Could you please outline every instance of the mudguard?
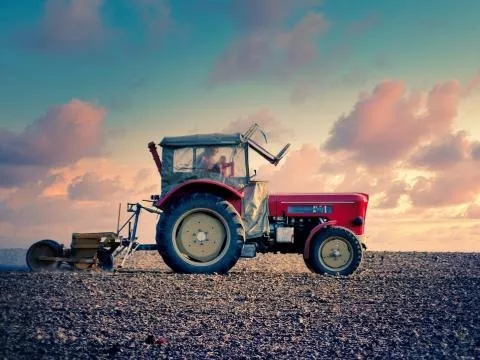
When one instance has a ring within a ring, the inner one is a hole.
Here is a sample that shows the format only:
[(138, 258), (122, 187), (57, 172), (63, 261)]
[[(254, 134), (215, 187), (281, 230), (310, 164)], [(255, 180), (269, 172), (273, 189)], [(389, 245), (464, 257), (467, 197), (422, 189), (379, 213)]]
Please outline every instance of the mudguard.
[(304, 248), (304, 259), (308, 259), (310, 255), (310, 244), (312, 240), (319, 232), (328, 227), (336, 225), (336, 220), (331, 220), (333, 221), (328, 221), (320, 224), (313, 228), (306, 240)]
[(208, 193), (219, 196), (231, 203), (240, 214), (242, 213), (242, 203), (243, 193), (228, 185), (219, 181), (204, 179), (194, 179), (192, 180), (188, 180), (176, 186), (166, 193), (160, 200), (156, 201), (153, 205), (158, 208), (164, 211), (174, 202), (189, 194), (202, 192), (203, 193)]

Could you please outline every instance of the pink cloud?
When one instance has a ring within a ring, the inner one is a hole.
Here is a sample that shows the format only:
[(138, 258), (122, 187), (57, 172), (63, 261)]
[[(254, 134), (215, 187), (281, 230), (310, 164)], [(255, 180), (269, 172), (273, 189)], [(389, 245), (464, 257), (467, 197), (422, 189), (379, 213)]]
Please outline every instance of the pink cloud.
[(414, 206), (423, 208), (428, 207), (438, 207), (470, 203), (475, 200), (480, 190), (480, 171), (474, 167), (471, 161), (465, 161), (443, 172), (437, 172), (433, 178), (419, 177), (416, 182), (408, 193)]
[[(126, 202), (134, 202), (147, 198), (158, 191), (158, 181), (151, 180), (146, 170), (122, 166), (105, 159), (90, 159), (68, 167), (56, 170), (56, 174), (48, 173), (32, 182), (24, 184), (4, 194), (0, 200), (0, 247), (10, 246), (25, 247), (42, 238), (53, 238), (68, 245), (73, 231), (115, 231), (118, 204), (122, 203), (122, 219), (126, 219), (125, 208)], [(147, 215), (142, 216), (140, 235), (146, 242), (150, 242), (154, 235), (156, 217)]]
[(81, 176), (77, 177), (72, 181), (68, 187), (68, 195), (71, 200), (86, 200), (95, 201), (116, 198), (124, 189), (121, 185), (118, 178), (113, 179), (109, 178), (105, 179), (101, 179), (96, 173), (88, 172)]
[(467, 137), (467, 131), (460, 131), (455, 134), (449, 134), (446, 136), (436, 140), (429, 144), (420, 147), (411, 157), (410, 162), (413, 167), (423, 167), (428, 169), (443, 170), (448, 167), (450, 167), (469, 157), (469, 154), (471, 150), (471, 144)]
[(465, 215), (465, 217), (475, 219), (480, 219), (480, 205), (478, 204), (470, 204), (467, 209)]
[(37, 27), (24, 34), (26, 44), (39, 49), (51, 51), (74, 51), (94, 48), (99, 46), (108, 37), (109, 33), (104, 24), (101, 17), (101, 10), (104, 0), (47, 0), (44, 7), (44, 15)]
[(393, 182), (386, 184), (379, 184), (376, 186), (364, 191), (367, 191), (371, 194), (377, 194), (383, 190), (384, 192), (381, 197), (379, 201), (375, 208), (382, 209), (386, 209), (397, 208), (400, 198), (407, 193), (408, 186), (404, 181), (394, 180)]
[[(266, 134), (268, 142), (283, 141), (287, 135), (291, 136), (293, 130), (285, 128), (281, 121), (276, 118), (268, 108), (263, 108), (245, 118), (240, 118), (229, 123), (222, 131), (225, 133), (232, 133), (237, 132), (244, 133), (249, 127), (255, 123), (257, 123)], [(255, 135), (254, 139), (263, 143), (265, 141), (262, 135), (258, 131)]]
[(280, 36), (278, 41), (284, 49), (288, 68), (289, 67), (300, 67), (309, 63), (317, 57), (317, 47), (316, 40), (326, 32), (330, 27), (330, 21), (327, 20), (323, 14), (310, 12), (304, 17), (294, 26), (292, 30)]
[(293, 71), (306, 65), (317, 58), (317, 47), (316, 42), (325, 32), (329, 28), (330, 22), (320, 13), (308, 13), (290, 29), (286, 31), (276, 30), (257, 30), (248, 32), (230, 44), (215, 62), (208, 80), (213, 84), (241, 79), (248, 79), (261, 74), (266, 74), (270, 76), (288, 76)]
[(50, 168), (69, 165), (85, 157), (96, 157), (102, 155), (102, 148), (104, 144), (104, 120), (106, 113), (104, 109), (79, 100), (74, 100), (64, 105), (51, 108), (44, 116), (38, 119), (32, 124), (26, 127), (22, 133), (16, 133), (5, 130), (0, 130), (0, 186), (9, 186), (31, 181), (36, 181), (36, 177), (44, 175)]
[(473, 143), (472, 148), (472, 158), (475, 160), (480, 160), (480, 142), (478, 141), (477, 141)]
[(258, 179), (269, 181), (269, 190), (272, 192), (287, 192), (291, 191), (296, 192), (306, 191), (311, 192), (322, 192), (325, 185), (324, 181), (326, 177), (319, 177), (318, 169), (319, 165), (322, 161), (322, 157), (319, 149), (310, 144), (303, 144), (301, 148), (290, 152), (284, 160), (279, 168), (273, 170), (271, 166), (267, 165), (260, 167)]
[(270, 38), (263, 33), (252, 33), (233, 42), (221, 55), (215, 63), (209, 80), (213, 83), (226, 82), (236, 80), (240, 78), (249, 78), (253, 75), (260, 73), (266, 65), (267, 61), (272, 55), (273, 46)]
[(468, 96), (470, 95), (476, 90), (480, 87), (480, 68), (475, 75), (469, 82), (465, 88), (464, 91), (464, 96)]
[(398, 81), (385, 81), (377, 86), (371, 94), (364, 94), (355, 105), (349, 115), (340, 117), (334, 125), (324, 146), (327, 151), (332, 152), (344, 151), (350, 153), (352, 158), (370, 166), (386, 165), (399, 160), (403, 160), (421, 141), (426, 141), (441, 137), (450, 133), (452, 123), (457, 115), (460, 95), (460, 84), (455, 81), (450, 81), (437, 85), (426, 95), (415, 93), (407, 94), (403, 83)]
[(121, 176), (112, 177), (99, 171), (88, 171), (83, 174), (72, 179), (67, 188), (67, 194), (69, 199), (77, 201), (105, 201), (110, 202), (117, 199), (127, 199), (132, 196), (143, 196), (149, 199), (150, 192), (159, 190), (149, 178), (153, 171), (152, 169), (139, 169), (130, 181), (122, 180)]

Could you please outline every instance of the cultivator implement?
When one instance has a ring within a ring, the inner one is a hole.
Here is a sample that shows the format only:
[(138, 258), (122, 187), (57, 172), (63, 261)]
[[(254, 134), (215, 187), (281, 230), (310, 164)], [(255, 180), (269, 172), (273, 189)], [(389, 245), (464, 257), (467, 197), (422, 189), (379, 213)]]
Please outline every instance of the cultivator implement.
[[(116, 267), (123, 268), (128, 258), (132, 258), (136, 251), (157, 250), (157, 244), (142, 244), (137, 242), (138, 239), (136, 235), (139, 217), (142, 210), (159, 215), (162, 211), (144, 206), (139, 203), (128, 203), (126, 211), (132, 214), (122, 227), (117, 226), (117, 232), (103, 232), (73, 233), (70, 248), (65, 249), (63, 245), (54, 240), (48, 239), (38, 241), (31, 246), (27, 252), (26, 259), (28, 267), (33, 271), (49, 271), (58, 269), (65, 266), (75, 270), (84, 270), (92, 268), (98, 268), (109, 271), (114, 270), (114, 258), (119, 258), (122, 262)], [(128, 235), (125, 237), (119, 234), (128, 226)], [(119, 209), (119, 219), (120, 217), (120, 207)]]

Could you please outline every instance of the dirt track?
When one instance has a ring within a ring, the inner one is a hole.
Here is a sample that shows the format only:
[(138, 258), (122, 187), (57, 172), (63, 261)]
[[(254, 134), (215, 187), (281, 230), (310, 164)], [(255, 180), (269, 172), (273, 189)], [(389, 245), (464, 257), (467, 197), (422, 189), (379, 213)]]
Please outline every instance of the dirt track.
[(117, 273), (100, 272), (37, 274), (22, 272), (0, 273), (0, 357), (9, 359), (63, 358), (170, 358), (174, 359), (215, 358), (247, 359), (262, 358), (316, 358), (320, 359), (405, 358), (480, 358), (480, 254), (373, 253), (369, 252), (359, 274), (347, 279), (324, 277), (309, 273), (298, 256), (286, 255), (259, 256), (256, 260), (241, 260), (229, 276), (193, 276), (172, 274), (161, 264), (156, 253), (142, 255), (136, 264), (145, 271)]

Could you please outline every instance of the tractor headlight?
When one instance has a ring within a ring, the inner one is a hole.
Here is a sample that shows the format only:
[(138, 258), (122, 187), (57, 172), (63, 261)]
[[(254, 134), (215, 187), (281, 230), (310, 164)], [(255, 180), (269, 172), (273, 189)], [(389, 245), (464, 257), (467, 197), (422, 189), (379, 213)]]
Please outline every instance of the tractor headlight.
[(352, 220), (353, 225), (358, 226), (360, 226), (364, 224), (364, 221), (363, 217), (359, 216)]

